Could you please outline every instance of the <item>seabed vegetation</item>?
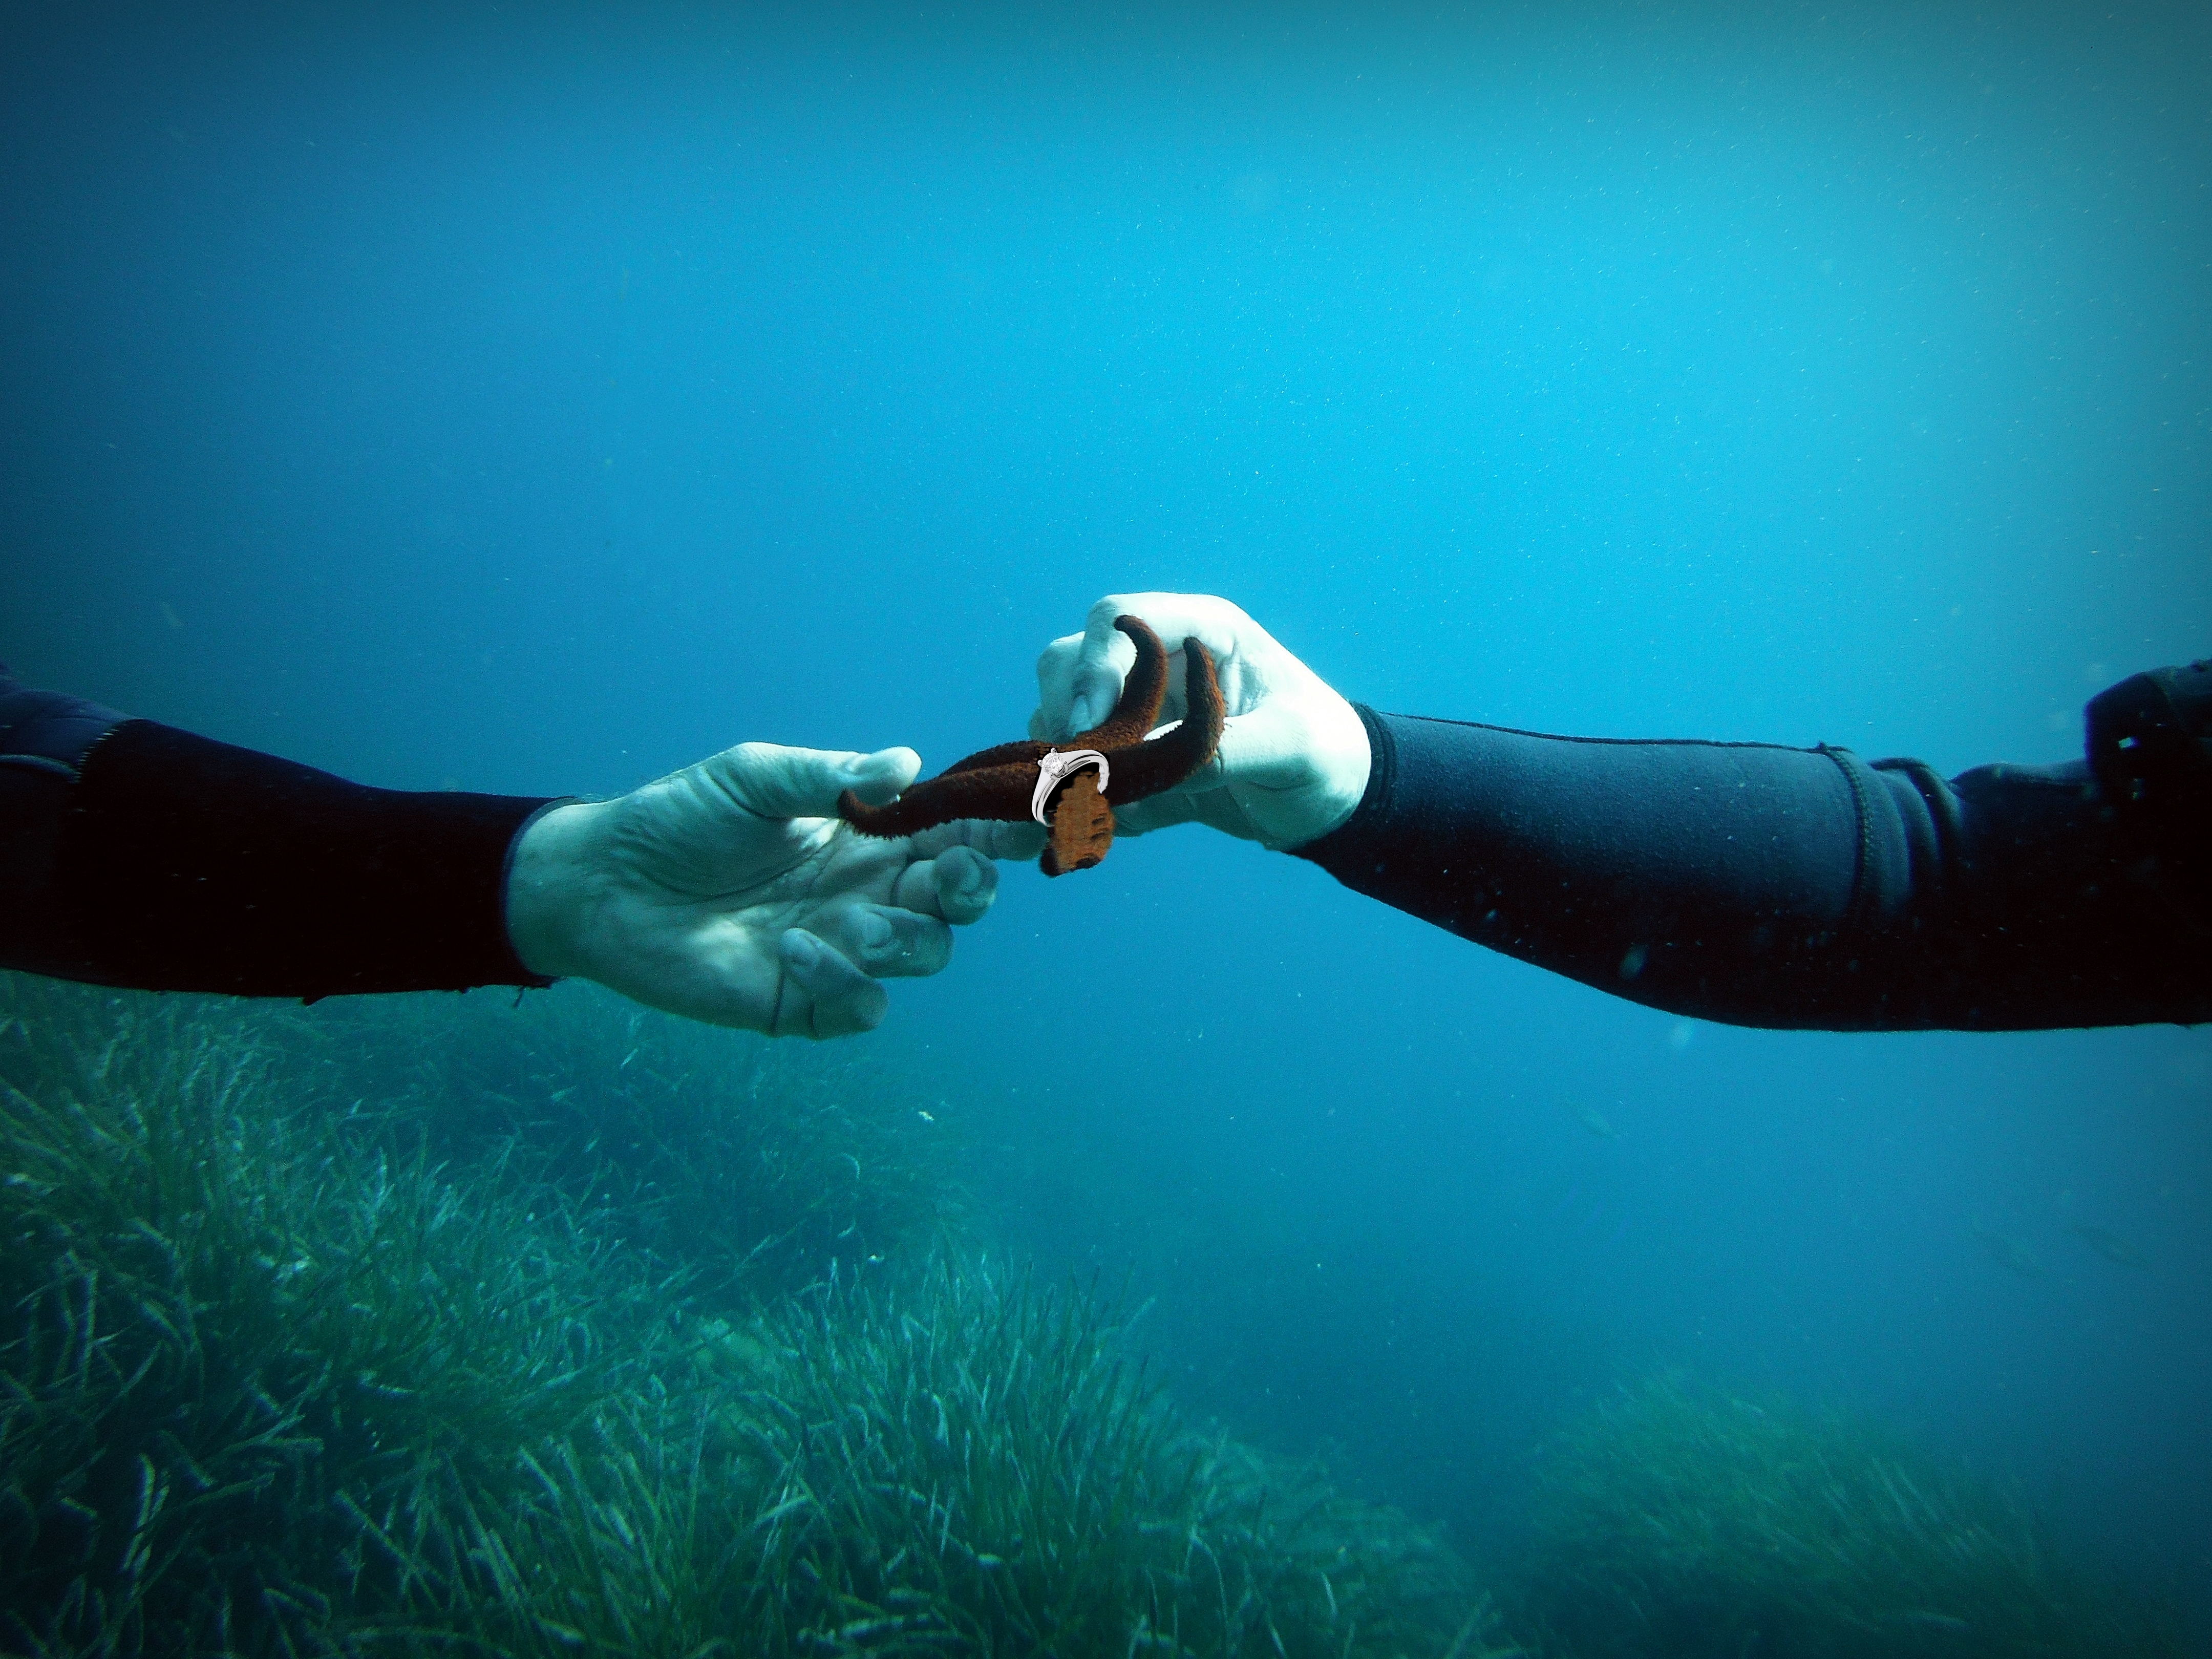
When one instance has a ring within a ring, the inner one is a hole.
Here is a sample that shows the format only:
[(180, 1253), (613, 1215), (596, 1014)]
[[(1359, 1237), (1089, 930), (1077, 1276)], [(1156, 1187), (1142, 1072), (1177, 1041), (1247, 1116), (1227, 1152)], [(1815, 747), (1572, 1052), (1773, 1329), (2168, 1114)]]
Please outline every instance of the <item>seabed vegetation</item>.
[(1146, 1369), (1113, 1297), (1035, 1280), (985, 1249), (958, 1194), (953, 1126), (838, 1062), (638, 1012), (584, 987), (528, 998), (430, 998), (301, 1008), (118, 993), (0, 975), (0, 1654), (20, 1656), (489, 1654), (702, 1658), (705, 1655), (1446, 1656), (1504, 1653), (1466, 1568), (1432, 1531), (1181, 1416)]
[(524, 1000), (436, 997), (295, 1006), (124, 994), (0, 975), (0, 1656), (528, 1655), (547, 1659), (901, 1655), (1203, 1659), (2156, 1654), (2179, 1646), (2058, 1560), (2017, 1499), (1848, 1419), (1746, 1403), (1662, 1378), (1590, 1417), (1555, 1449), (1504, 1624), (1438, 1533), (1182, 1414), (1144, 1362), (1125, 1300), (1037, 1279), (1006, 1260), (959, 1188), (958, 1114), (834, 1055), (683, 1024), (574, 985)]
[(1808, 1409), (1779, 1399), (1744, 1400), (1668, 1372), (1627, 1389), (1566, 1431), (1548, 1451), (1525, 1555), (1504, 1601), (1509, 1620), (1534, 1650), (1563, 1659), (1978, 1659), (2179, 1654), (2183, 1639), (2166, 1622), (2069, 1562), (2015, 1490), (1917, 1448), (1863, 1414)]

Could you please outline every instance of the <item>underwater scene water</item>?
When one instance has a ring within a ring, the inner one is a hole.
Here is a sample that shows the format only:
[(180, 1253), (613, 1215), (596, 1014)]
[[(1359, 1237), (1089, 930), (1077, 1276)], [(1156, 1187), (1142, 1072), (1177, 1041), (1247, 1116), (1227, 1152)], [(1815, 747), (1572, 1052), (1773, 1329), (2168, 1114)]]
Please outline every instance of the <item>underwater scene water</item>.
[[(0, 13), (0, 655), (24, 678), (385, 787), (612, 794), (738, 740), (920, 751), (930, 769), (1023, 730), (1039, 650), (1117, 591), (1226, 595), (1346, 695), (1378, 708), (1560, 732), (1820, 742), (1964, 768), (2078, 757), (2083, 700), (2123, 676), (2212, 650), (2212, 15), (2201, 6), (493, 6), (10, 7)], [(1771, 1033), (1674, 1018), (1504, 959), (1341, 888), (1314, 866), (1184, 826), (1060, 881), (1018, 864), (941, 976), (897, 983), (881, 1030), (818, 1048), (684, 1024), (587, 985), (283, 1006), (0, 981), (0, 1653), (1723, 1656), (2207, 1653), (2212, 1636), (2212, 1036), (2174, 1027), (2002, 1035)]]

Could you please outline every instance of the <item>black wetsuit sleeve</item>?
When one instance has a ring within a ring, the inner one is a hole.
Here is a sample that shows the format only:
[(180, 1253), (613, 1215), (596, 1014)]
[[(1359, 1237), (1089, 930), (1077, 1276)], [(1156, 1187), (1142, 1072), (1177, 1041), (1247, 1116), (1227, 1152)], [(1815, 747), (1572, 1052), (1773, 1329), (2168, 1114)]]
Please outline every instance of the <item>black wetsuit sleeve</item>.
[(2179, 887), (2200, 894), (2208, 817), (2148, 826), (2115, 809), (2087, 765), (1980, 768), (1947, 782), (1915, 761), (1864, 762), (1841, 749), (1573, 738), (1362, 710), (1374, 757), (1366, 796), (1345, 825), (1297, 851), (1353, 888), (1498, 951), (1656, 1007), (1717, 1021), (1777, 1028), (1997, 1030), (2212, 1019), (2212, 974), (2202, 909), (2176, 900)]
[(54, 693), (24, 690), (0, 669), (0, 965), (107, 985), (314, 999), (336, 994), (549, 983), (518, 960), (505, 930), (504, 898), (510, 850), (527, 821), (550, 803), (536, 798), (381, 790)]

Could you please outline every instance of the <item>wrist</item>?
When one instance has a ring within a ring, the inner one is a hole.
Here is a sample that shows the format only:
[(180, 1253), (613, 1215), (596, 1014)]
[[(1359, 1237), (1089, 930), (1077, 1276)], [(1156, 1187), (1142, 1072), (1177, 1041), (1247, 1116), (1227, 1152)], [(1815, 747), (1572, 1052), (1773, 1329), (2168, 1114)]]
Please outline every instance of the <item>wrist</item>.
[(1356, 814), (1367, 795), (1373, 770), (1373, 752), (1367, 724), (1355, 706), (1329, 688), (1325, 697), (1316, 701), (1308, 712), (1304, 754), (1306, 782), (1296, 793), (1296, 816), (1281, 824), (1279, 834), (1266, 836), (1264, 843), (1274, 850), (1291, 851), (1321, 840), (1343, 826)]
[(609, 802), (573, 802), (547, 809), (528, 823), (519, 836), (510, 862), (505, 900), (505, 915), (510, 943), (518, 959), (532, 972), (551, 979), (586, 975), (584, 941), (606, 860), (601, 856)]
[(1340, 695), (1331, 693), (1322, 768), (1326, 780), (1327, 820), (1314, 839), (1338, 830), (1353, 816), (1364, 800), (1373, 773), (1373, 754), (1368, 724), (1358, 708)]

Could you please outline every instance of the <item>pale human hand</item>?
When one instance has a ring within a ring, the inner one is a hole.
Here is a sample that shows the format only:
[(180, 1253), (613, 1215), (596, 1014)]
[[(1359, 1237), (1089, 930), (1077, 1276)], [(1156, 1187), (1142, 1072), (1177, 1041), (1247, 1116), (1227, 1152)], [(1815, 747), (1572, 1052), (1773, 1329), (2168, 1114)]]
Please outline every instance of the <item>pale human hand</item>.
[(1029, 721), (1031, 738), (1054, 743), (1094, 726), (1112, 708), (1135, 657), (1133, 643), (1112, 626), (1118, 615), (1136, 615), (1152, 626), (1171, 656), (1163, 722), (1184, 714), (1182, 647), (1194, 639), (1212, 657), (1228, 718), (1215, 756), (1185, 782), (1153, 797), (1114, 808), (1116, 834), (1136, 835), (1192, 820), (1277, 849), (1297, 847), (1328, 833), (1349, 817), (1364, 794), (1371, 759), (1365, 726), (1352, 707), (1237, 605), (1219, 597), (1165, 593), (1108, 595), (1091, 606), (1085, 632), (1053, 641), (1038, 659), (1040, 705)]
[(995, 898), (1000, 833), (1025, 827), (962, 822), (897, 841), (862, 836), (836, 817), (836, 797), (848, 786), (872, 803), (888, 799), (915, 781), (920, 757), (902, 747), (866, 755), (751, 743), (738, 745), (612, 800), (560, 805), (530, 824), (516, 849), (506, 900), (509, 934), (520, 961), (537, 974), (591, 978), (644, 1004), (713, 1024), (822, 1039), (865, 1031), (881, 1023), (889, 1000), (878, 978), (935, 974), (949, 962), (952, 926), (977, 921)]

